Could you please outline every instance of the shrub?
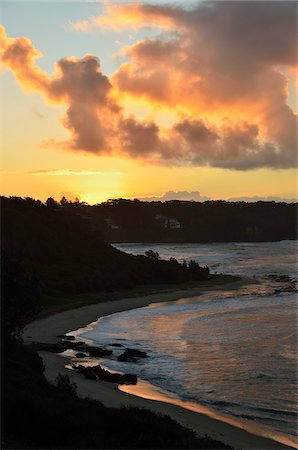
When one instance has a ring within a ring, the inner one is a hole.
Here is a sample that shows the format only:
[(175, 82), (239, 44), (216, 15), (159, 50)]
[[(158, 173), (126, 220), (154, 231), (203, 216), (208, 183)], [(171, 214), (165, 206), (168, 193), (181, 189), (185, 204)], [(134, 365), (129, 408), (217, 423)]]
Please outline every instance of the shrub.
[(76, 383), (70, 381), (70, 379), (68, 375), (67, 374), (63, 375), (59, 373), (55, 381), (57, 387), (72, 394), (76, 395), (77, 386)]

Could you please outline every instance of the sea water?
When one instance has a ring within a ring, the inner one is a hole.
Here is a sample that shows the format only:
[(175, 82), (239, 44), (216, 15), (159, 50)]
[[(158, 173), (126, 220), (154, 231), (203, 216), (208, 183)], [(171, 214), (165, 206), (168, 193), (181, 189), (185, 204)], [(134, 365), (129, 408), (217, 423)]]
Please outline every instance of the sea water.
[(150, 248), (159, 253), (161, 258), (167, 259), (173, 257), (180, 261), (193, 259), (203, 265), (207, 264), (212, 272), (239, 275), (253, 278), (256, 282), (232, 290), (228, 289), (206, 292), (197, 297), (183, 298), (174, 302), (156, 303), (146, 307), (122, 312), (101, 318), (80, 337), (87, 338), (97, 344), (107, 346), (116, 343), (131, 348), (138, 348), (147, 352), (151, 356), (134, 363), (117, 362), (117, 355), (124, 351), (119, 347), (113, 347), (113, 357), (105, 361), (105, 365), (112, 370), (136, 373), (140, 379), (148, 381), (168, 393), (169, 399), (173, 394), (184, 401), (195, 402), (241, 421), (270, 428), (273, 436), (280, 433), (289, 437), (294, 443), (297, 429), (297, 295), (295, 291), (297, 278), (297, 241), (284, 241), (275, 243), (176, 244), (120, 244), (115, 247), (129, 253), (142, 254)]

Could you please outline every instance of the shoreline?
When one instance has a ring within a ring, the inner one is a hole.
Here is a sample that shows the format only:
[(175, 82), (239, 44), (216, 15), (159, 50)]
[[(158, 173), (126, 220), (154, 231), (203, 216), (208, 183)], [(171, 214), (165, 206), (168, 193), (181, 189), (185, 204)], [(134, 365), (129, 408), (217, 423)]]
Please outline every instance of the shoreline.
[[(39, 352), (45, 366), (45, 375), (48, 380), (53, 383), (59, 373), (68, 374), (71, 380), (77, 384), (77, 392), (79, 397), (87, 397), (102, 402), (105, 406), (117, 408), (124, 406), (132, 406), (149, 409), (156, 413), (166, 414), (181, 424), (196, 431), (199, 436), (207, 435), (212, 438), (219, 440), (237, 449), (286, 449), (295, 448), (292, 443), (283, 444), (270, 438), (260, 436), (254, 433), (258, 430), (247, 431), (233, 423), (227, 423), (219, 414), (217, 418), (205, 414), (209, 411), (204, 411), (204, 407), (199, 411), (184, 408), (183, 402), (176, 404), (166, 402), (164, 398), (152, 399), (152, 395), (146, 398), (131, 394), (127, 386), (119, 388), (113, 383), (98, 381), (88, 380), (78, 373), (65, 368), (66, 360), (62, 355), (45, 352)], [(152, 303), (157, 303), (173, 301), (183, 298), (197, 296), (206, 291), (227, 290), (233, 290), (246, 284), (256, 282), (248, 278), (230, 283), (211, 286), (205, 286), (175, 291), (155, 293), (138, 297), (126, 298), (88, 305), (54, 314), (37, 320), (26, 326), (23, 331), (23, 339), (25, 343), (36, 342), (56, 343), (59, 339), (58, 335), (69, 333), (86, 326), (95, 321), (100, 317), (127, 310), (147, 306)]]

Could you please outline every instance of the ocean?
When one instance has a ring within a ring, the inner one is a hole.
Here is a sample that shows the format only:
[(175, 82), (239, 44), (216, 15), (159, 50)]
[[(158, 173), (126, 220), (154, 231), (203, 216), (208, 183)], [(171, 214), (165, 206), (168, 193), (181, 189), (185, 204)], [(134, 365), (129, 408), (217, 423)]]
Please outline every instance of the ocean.
[[(296, 442), (297, 428), (297, 297), (296, 289), (297, 277), (297, 241), (284, 241), (274, 243), (157, 244), (124, 244), (114, 245), (120, 250), (134, 254), (143, 254), (149, 248), (158, 252), (161, 258), (175, 257), (179, 261), (194, 259), (202, 265), (208, 264), (211, 272), (236, 275), (253, 278), (256, 282), (231, 290), (227, 289), (204, 293), (199, 296), (181, 299), (175, 302), (157, 303), (145, 307), (114, 314), (101, 318), (79, 336), (83, 339), (88, 339), (101, 346), (117, 343), (130, 348), (137, 348), (145, 351), (151, 356), (136, 363), (117, 362), (117, 355), (123, 350), (113, 347), (114, 357), (103, 362), (106, 367), (116, 371), (136, 373), (139, 378), (160, 392), (170, 402), (179, 399), (186, 405), (200, 405), (217, 414), (230, 418), (239, 423), (266, 430), (273, 439), (283, 435), (291, 442)], [(134, 394), (134, 387), (120, 388)]]

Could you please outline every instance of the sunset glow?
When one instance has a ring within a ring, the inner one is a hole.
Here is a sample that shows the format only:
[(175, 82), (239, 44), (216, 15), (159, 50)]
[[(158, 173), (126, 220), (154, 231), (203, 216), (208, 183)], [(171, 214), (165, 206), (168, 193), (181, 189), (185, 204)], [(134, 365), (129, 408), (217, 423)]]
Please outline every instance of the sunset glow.
[[(3, 4), (3, 23), (0, 34), (1, 48), (1, 78), (3, 96), (2, 157), (1, 187), (3, 195), (19, 195), (45, 199), (50, 196), (57, 198), (65, 194), (93, 204), (114, 197), (158, 197), (169, 191), (196, 191), (211, 199), (227, 199), (237, 197), (278, 197), (291, 200), (297, 196), (297, 124), (295, 71), (297, 66), (297, 30), (295, 2), (203, 2), (175, 5), (168, 2), (151, 3), (75, 3), (46, 5), (38, 4)], [(19, 6), (24, 12), (22, 26), (17, 27), (16, 10)], [(51, 28), (53, 39), (46, 40), (46, 34)]]

